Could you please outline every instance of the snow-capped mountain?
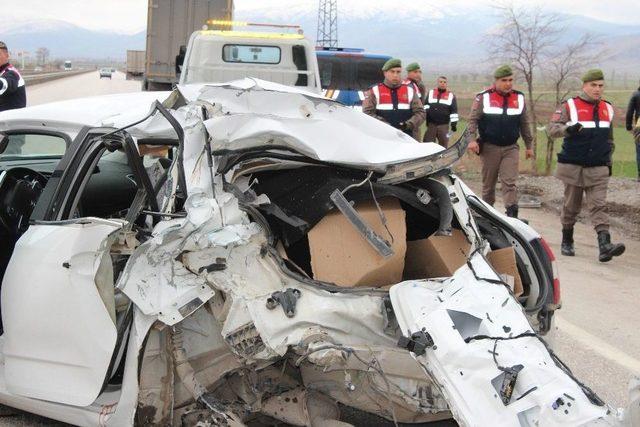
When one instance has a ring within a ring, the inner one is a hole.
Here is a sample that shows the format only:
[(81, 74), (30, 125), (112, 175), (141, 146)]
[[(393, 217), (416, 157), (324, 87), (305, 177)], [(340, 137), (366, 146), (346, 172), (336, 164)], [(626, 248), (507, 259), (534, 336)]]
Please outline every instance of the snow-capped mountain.
[(146, 33), (142, 32), (137, 34), (131, 35), (100, 31), (83, 28), (67, 22), (55, 20), (32, 20), (6, 22), (0, 21), (0, 27), (2, 31), (0, 38), (14, 51), (23, 50), (35, 55), (36, 50), (41, 47), (49, 48), (51, 58), (77, 58), (100, 59), (106, 58), (121, 59), (125, 57), (127, 49), (144, 49)]
[[(338, 37), (340, 46), (363, 48), (371, 52), (388, 54), (408, 60), (419, 60), (428, 72), (453, 72), (486, 71), (491, 65), (485, 50), (486, 35), (499, 24), (495, 11), (487, 7), (470, 7), (450, 9), (442, 1), (439, 5), (418, 1), (391, 5), (365, 0), (339, 1)], [(145, 49), (145, 32), (129, 35), (92, 30), (61, 21), (32, 19), (18, 22), (7, 22), (0, 17), (1, 38), (14, 50), (26, 50), (34, 53), (38, 47), (48, 47), (52, 58), (103, 58), (124, 59), (127, 49)], [(606, 54), (598, 65), (636, 72), (640, 69), (640, 26), (619, 25), (584, 17), (565, 15), (564, 42), (588, 32), (601, 35)], [(277, 8), (262, 0), (245, 0), (237, 3), (234, 20), (241, 21), (300, 24), (310, 39), (316, 39), (317, 0), (282, 0)]]

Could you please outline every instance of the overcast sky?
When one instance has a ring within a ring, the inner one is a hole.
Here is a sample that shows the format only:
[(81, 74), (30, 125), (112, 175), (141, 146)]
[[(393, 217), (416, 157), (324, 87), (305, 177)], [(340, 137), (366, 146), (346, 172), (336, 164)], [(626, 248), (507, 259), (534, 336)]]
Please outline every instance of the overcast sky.
[[(109, 30), (125, 33), (133, 33), (144, 30), (146, 26), (147, 0), (21, 0), (10, 3), (10, 7), (3, 7), (0, 16), (0, 23), (38, 19), (53, 19), (66, 21), (80, 26), (103, 30)], [(515, 0), (516, 3), (535, 3), (543, 5), (553, 11), (585, 16), (622, 24), (638, 25), (640, 34), (640, 0), (555, 0), (551, 1), (537, 0)], [(435, 17), (443, 13), (465, 13), (481, 5), (491, 4), (489, 0), (402, 0), (393, 2), (389, 0), (338, 0), (339, 8), (342, 15), (363, 14), (369, 11), (380, 10), (395, 5), (406, 11), (419, 11)], [(319, 0), (235, 0), (236, 18), (241, 19), (244, 13), (262, 11), (265, 17), (285, 19), (295, 13), (302, 13), (316, 10)], [(10, 0), (0, 0), (4, 3)]]

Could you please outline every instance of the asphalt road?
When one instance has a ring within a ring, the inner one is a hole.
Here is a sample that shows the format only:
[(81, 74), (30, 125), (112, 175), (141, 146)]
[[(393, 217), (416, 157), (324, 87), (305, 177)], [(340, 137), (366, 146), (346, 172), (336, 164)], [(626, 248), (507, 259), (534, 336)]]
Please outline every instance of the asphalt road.
[(77, 98), (110, 94), (132, 92), (141, 90), (141, 81), (125, 80), (125, 74), (120, 72), (115, 72), (111, 79), (105, 78), (100, 79), (97, 71), (52, 81), (31, 86), (27, 85), (27, 100), (28, 106), (32, 106), (40, 104)]
[[(521, 216), (528, 219), (531, 225), (545, 237), (559, 258), (558, 265), (561, 282), (563, 307), (556, 316), (557, 331), (554, 346), (559, 356), (573, 371), (576, 377), (588, 385), (613, 407), (625, 407), (628, 403), (627, 385), (634, 375), (640, 376), (640, 334), (637, 329), (640, 324), (640, 310), (637, 305), (640, 300), (640, 241), (630, 240), (612, 230), (614, 240), (626, 242), (627, 250), (624, 255), (608, 263), (598, 263), (597, 258), (597, 244), (594, 231), (590, 226), (583, 224), (576, 225), (576, 257), (560, 256), (560, 244), (561, 236), (558, 214), (540, 209), (521, 209)], [(140, 82), (125, 81), (123, 73), (115, 73), (113, 80), (99, 79), (97, 72), (91, 73), (39, 85), (28, 88), (29, 105), (79, 97), (140, 90)], [(52, 421), (19, 413), (17, 416), (0, 417), (0, 426), (19, 426), (60, 425)]]
[(565, 257), (560, 254), (561, 230), (557, 213), (531, 209), (521, 209), (522, 217), (529, 219), (531, 225), (546, 238), (557, 256), (562, 292), (562, 309), (557, 312), (555, 350), (569, 366), (577, 377), (587, 384), (612, 406), (620, 407), (628, 404), (628, 382), (635, 375), (640, 377), (640, 334), (637, 329), (640, 324), (640, 311), (637, 306), (640, 299), (640, 242), (626, 238), (613, 228), (612, 240), (626, 243), (626, 253), (608, 263), (597, 262), (597, 244), (595, 232), (591, 226), (577, 223), (575, 233), (576, 257)]

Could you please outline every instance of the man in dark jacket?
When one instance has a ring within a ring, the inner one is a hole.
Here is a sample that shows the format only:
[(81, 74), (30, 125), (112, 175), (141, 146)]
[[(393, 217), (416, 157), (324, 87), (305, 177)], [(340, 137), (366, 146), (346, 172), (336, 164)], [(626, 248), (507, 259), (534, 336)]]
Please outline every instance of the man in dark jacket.
[(457, 100), (454, 94), (449, 91), (447, 78), (444, 76), (439, 76), (437, 83), (437, 87), (428, 91), (425, 106), (427, 112), (426, 116), (427, 130), (424, 136), (424, 142), (437, 142), (446, 148), (449, 142), (449, 126), (451, 126), (451, 131), (455, 132), (457, 129), (458, 115)]
[(22, 108), (26, 107), (26, 98), (25, 81), (15, 67), (9, 63), (9, 54), (7, 45), (0, 41), (0, 112), (13, 109)]
[(554, 138), (563, 138), (562, 150), (558, 155), (556, 175), (564, 184), (564, 200), (561, 214), (562, 234), (561, 253), (566, 256), (575, 256), (573, 235), (574, 225), (582, 208), (583, 193), (585, 195), (592, 223), (597, 234), (599, 249), (599, 261), (607, 262), (625, 252), (625, 244), (612, 243), (609, 231), (609, 218), (606, 212), (606, 199), (609, 180), (611, 157), (613, 150), (613, 122), (614, 110), (611, 104), (603, 99), (604, 75), (600, 69), (591, 69), (582, 77), (583, 85), (581, 94), (564, 102), (554, 114), (548, 128), (549, 134)]
[(633, 133), (636, 146), (636, 157), (638, 173), (638, 181), (640, 181), (640, 123), (638, 120), (640, 117), (640, 87), (633, 94), (628, 105), (626, 117), (626, 129)]

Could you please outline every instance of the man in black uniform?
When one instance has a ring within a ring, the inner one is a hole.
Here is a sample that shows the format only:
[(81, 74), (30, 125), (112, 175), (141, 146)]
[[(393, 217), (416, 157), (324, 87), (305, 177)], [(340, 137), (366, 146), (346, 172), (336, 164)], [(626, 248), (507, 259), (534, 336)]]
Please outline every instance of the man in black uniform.
[(453, 133), (457, 131), (458, 114), (457, 100), (454, 94), (448, 90), (448, 84), (446, 76), (439, 76), (437, 83), (437, 87), (428, 91), (425, 104), (427, 111), (426, 119), (427, 125), (427, 130), (424, 136), (424, 142), (437, 142), (446, 148), (448, 147), (449, 139), (449, 125)]
[(637, 91), (635, 91), (630, 99), (627, 110), (626, 117), (626, 129), (633, 133), (636, 146), (636, 159), (638, 171), (638, 181), (640, 181), (640, 86)]
[(13, 109), (22, 108), (26, 107), (26, 100), (25, 81), (15, 67), (9, 63), (9, 52), (6, 44), (0, 41), (0, 112)]

